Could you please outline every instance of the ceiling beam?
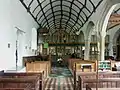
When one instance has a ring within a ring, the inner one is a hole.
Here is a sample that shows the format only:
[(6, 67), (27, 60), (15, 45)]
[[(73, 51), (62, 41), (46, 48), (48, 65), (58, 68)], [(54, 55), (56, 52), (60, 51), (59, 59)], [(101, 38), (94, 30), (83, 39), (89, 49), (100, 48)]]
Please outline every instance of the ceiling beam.
[(55, 22), (55, 17), (52, 4), (52, 0), (50, 0), (50, 3), (53, 16), (54, 26), (55, 27), (56, 27)]
[(49, 28), (50, 30), (49, 24), (47, 18), (48, 17), (46, 17), (41, 4), (39, 0), (37, 0), (38, 4), (39, 4), (40, 8), (41, 9), (45, 19), (46, 19), (46, 21), (48, 25), (47, 25)]
[(72, 0), (70, 7), (69, 18), (66, 23), (66, 26), (65, 31), (67, 27), (67, 23), (70, 21), (71, 17), (72, 7), (74, 0)]
[[(50, 29), (53, 29), (53, 28), (50, 27), (50, 20), (54, 19), (53, 20), (54, 30), (55, 29), (57, 28), (56, 25), (57, 25), (56, 20), (56, 16), (59, 16), (62, 18), (60, 18), (58, 17), (57, 20), (60, 19), (60, 24), (59, 22), (60, 27), (58, 28), (63, 28), (62, 27), (63, 22), (67, 23), (65, 24), (65, 28), (66, 30), (68, 26), (67, 25), (68, 23), (72, 23), (72, 27), (70, 31), (68, 32), (71, 33), (73, 29), (73, 28), (77, 28), (75, 30), (79, 29), (87, 22), (90, 17), (95, 11), (100, 4), (101, 4), (103, 0), (99, 1), (97, 5), (94, 4), (92, 0), (83, 0), (86, 2), (84, 3), (83, 3), (79, 0), (70, 0), (72, 1), (68, 0), (50, 0), (47, 4), (42, 6), (42, 4), (47, 2), (47, 0), (43, 0), (41, 3), (39, 0), (36, 0), (37, 1), (38, 5), (32, 10), (34, 11), (30, 11), (31, 7), (32, 4), (35, 0), (31, 0), (29, 4), (25, 4), (24, 0), (19, 0), (23, 5), (26, 9), (27, 11), (39, 25), (39, 26), (44, 26)], [(92, 5), (93, 9), (91, 10), (88, 8), (86, 4), (88, 2)], [(36, 15), (35, 11), (36, 11), (39, 6), (40, 8), (40, 9), (38, 13)], [(69, 8), (71, 9), (67, 11), (63, 9), (63, 7)], [(54, 12), (54, 8), (57, 8), (55, 7), (60, 7), (60, 10), (55, 10)], [(73, 9), (73, 5), (77, 8), (80, 10), (78, 12), (74, 7)], [(68, 5), (66, 4), (65, 6), (63, 2), (69, 3)], [(47, 6), (48, 8), (45, 12), (44, 10)], [(55, 2), (60, 2), (56, 5), (53, 4), (55, 3), (57, 3)], [(59, 14), (55, 14), (59, 11), (61, 13)], [(86, 9), (88, 13), (86, 13), (84, 9)], [(65, 11), (68, 14), (64, 14)], [(67, 20), (66, 21), (64, 17), (66, 17)], [(82, 8), (79, 6), (80, 4), (82, 7)], [(48, 7), (49, 5), (50, 7), (50, 8)], [(51, 10), (52, 12), (49, 11)], [(42, 22), (42, 25), (41, 24)]]
[(60, 24), (59, 28), (62, 28), (61, 22), (62, 23), (63, 12), (62, 7), (62, 0), (61, 0), (60, 4), (61, 10), (61, 15)]
[[(74, 24), (74, 22), (70, 21), (67, 23), (71, 22), (69, 23)], [(60, 19), (61, 18), (57, 18), (56, 20), (55, 18), (55, 21)], [(51, 21), (47, 22), (50, 23), (54, 23)], [(65, 18), (63, 18), (63, 20), (68, 20)], [(47, 23), (46, 22), (44, 26), (46, 26)], [(80, 27), (76, 26), (74, 26), (78, 28), (77, 29)]]
[[(80, 15), (80, 13), (81, 13), (83, 9), (86, 5), (87, 0), (85, 0), (85, 2), (81, 9), (79, 11), (78, 16), (73, 26), (72, 27), (70, 32), (71, 32), (73, 28), (76, 24), (77, 22), (78, 24), (78, 19)], [(82, 22), (82, 24), (83, 24), (83, 23)]]
[(104, 0), (100, 0), (102, 1), (99, 1), (97, 5), (95, 7), (91, 13), (87, 18), (83, 25), (79, 28), (80, 31), (80, 28), (82, 28), (84, 25), (92, 15), (98, 7), (102, 2)]
[[(75, 20), (71, 17), (72, 20), (68, 21), (71, 22), (75, 23)], [(41, 25), (42, 26), (46, 24), (46, 22), (44, 20)], [(50, 20), (51, 19), (53, 18), (51, 17), (49, 18), (48, 19), (48, 23)], [(58, 14), (55, 16), (60, 16), (62, 14)], [(64, 15), (62, 16), (69, 17), (68, 15)], [(78, 23), (79, 26), (82, 26), (80, 25), (82, 24)], [(67, 20), (69, 19), (63, 18)]]
[(30, 7), (34, 0), (31, 0), (31, 1), (28, 6), (30, 9)]

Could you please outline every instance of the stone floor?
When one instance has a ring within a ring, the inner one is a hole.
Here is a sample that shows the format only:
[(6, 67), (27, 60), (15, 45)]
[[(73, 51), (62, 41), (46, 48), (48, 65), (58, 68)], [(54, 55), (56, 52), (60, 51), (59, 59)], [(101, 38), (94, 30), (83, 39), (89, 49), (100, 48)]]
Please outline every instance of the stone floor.
[(51, 72), (52, 72), (49, 76), (45, 81), (45, 85), (44, 83), (45, 87), (44, 90), (73, 90), (73, 78), (71, 73), (67, 67), (53, 67)]
[(71, 77), (50, 77), (46, 79), (44, 84), (45, 86), (44, 90), (73, 90), (73, 78)]

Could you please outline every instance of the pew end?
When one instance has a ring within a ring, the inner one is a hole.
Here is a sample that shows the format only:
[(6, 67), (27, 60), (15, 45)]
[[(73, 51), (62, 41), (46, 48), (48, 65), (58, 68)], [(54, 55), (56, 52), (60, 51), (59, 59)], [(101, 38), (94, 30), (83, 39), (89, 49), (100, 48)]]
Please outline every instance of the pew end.
[(0, 76), (0, 90), (45, 90), (43, 89), (44, 87), (44, 79), (42, 77), (43, 73), (4, 73), (4, 75)]

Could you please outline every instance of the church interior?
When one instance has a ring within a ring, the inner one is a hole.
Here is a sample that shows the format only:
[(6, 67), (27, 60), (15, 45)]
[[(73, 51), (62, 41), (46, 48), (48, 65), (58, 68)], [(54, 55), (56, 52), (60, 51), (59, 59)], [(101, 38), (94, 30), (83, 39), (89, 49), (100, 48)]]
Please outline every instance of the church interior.
[(120, 90), (120, 0), (11, 0), (0, 0), (0, 27), (1, 31), (0, 36), (1, 45), (0, 50), (0, 90)]

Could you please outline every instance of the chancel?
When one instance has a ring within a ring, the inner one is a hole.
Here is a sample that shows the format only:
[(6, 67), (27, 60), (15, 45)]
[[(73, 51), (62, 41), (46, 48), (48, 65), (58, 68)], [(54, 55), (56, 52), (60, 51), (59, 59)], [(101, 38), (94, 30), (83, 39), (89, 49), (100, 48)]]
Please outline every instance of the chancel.
[(120, 90), (120, 0), (10, 0), (0, 0), (0, 25), (1, 32), (0, 35), (0, 39), (1, 43), (0, 48), (0, 90), (47, 90)]

